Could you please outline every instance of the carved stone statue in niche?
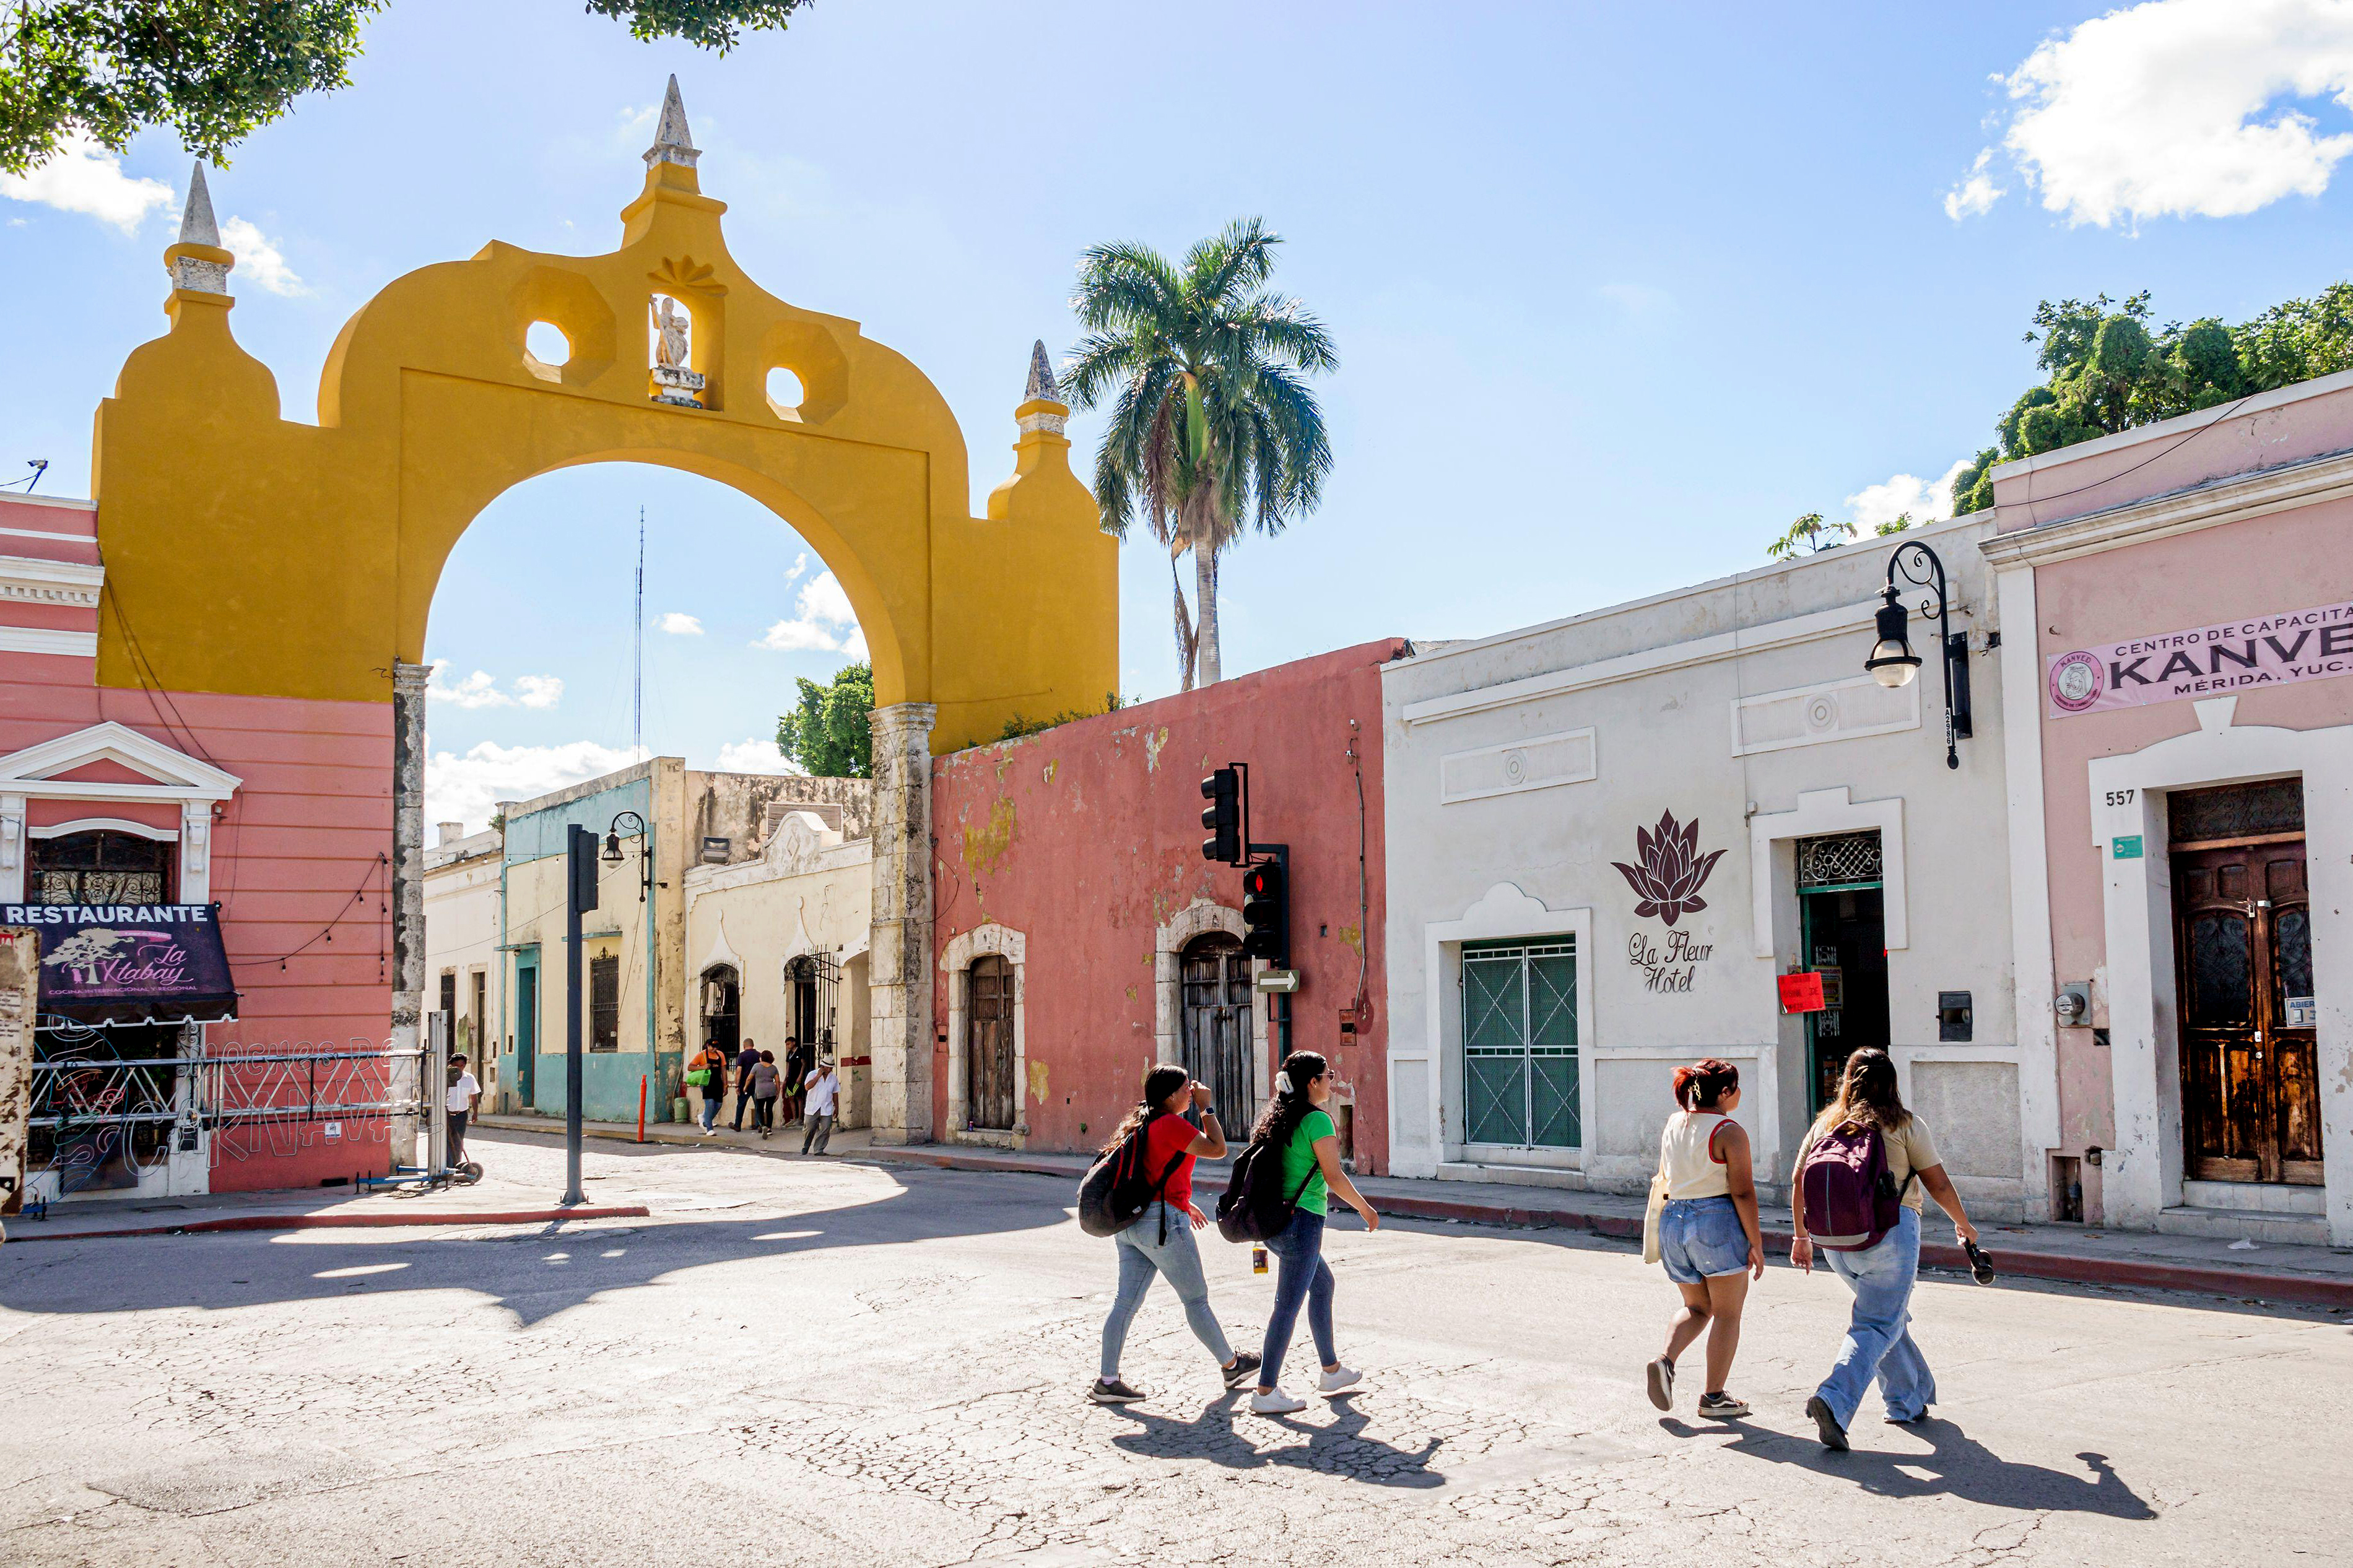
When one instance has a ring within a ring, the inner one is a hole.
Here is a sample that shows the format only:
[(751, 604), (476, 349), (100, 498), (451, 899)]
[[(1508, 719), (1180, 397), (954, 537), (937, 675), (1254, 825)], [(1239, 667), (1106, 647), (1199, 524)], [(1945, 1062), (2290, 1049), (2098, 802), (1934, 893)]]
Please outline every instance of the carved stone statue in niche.
[(650, 395), (656, 401), (679, 406), (701, 408), (705, 378), (690, 368), (691, 317), (669, 297), (656, 296), (650, 305), (654, 332)]
[(678, 309), (675, 300), (658, 297), (652, 306), (658, 336), (655, 345), (655, 364), (660, 367), (681, 369), (688, 367), (690, 319)]

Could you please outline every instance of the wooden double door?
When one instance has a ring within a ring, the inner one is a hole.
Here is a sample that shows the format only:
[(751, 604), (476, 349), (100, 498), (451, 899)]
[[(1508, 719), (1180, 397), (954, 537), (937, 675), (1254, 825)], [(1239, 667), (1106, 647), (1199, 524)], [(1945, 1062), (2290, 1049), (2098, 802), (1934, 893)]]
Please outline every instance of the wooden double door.
[(1236, 937), (1213, 932), (1188, 944), (1180, 956), (1181, 1051), (1185, 1070), (1211, 1089), (1215, 1106), (1229, 1136), (1245, 1135), (1257, 1115), (1254, 1002), (1250, 963)]
[(1011, 964), (1003, 957), (991, 954), (975, 960), (967, 974), (967, 1118), (971, 1128), (1008, 1131), (1015, 1127), (1019, 1099), (1014, 1032), (1015, 973)]
[(2172, 858), (2187, 1174), (2190, 1179), (2317, 1185), (2323, 1183), (2309, 900), (2304, 837), (2278, 835), (2263, 842), (2175, 849)]

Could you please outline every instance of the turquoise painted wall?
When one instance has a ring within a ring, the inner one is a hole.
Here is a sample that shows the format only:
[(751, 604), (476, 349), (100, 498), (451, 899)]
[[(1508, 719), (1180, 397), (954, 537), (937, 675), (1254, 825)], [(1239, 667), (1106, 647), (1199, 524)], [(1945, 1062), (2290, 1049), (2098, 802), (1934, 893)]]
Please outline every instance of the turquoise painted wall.
[[(652, 852), (651, 777), (641, 776), (541, 811), (517, 814), (505, 822), (503, 864), (512, 866), (564, 855), (570, 824), (578, 823), (602, 840), (617, 813), (633, 810), (649, 822), (647, 850)], [(583, 1112), (587, 1121), (633, 1121), (638, 1112), (640, 1079), (659, 1079), (657, 1054), (650, 1051), (583, 1052)], [(560, 992), (540, 996), (540, 1037), (554, 1049), (539, 1057), (532, 1086), (532, 1108), (542, 1114), (561, 1118), (565, 1112), (566, 1082), (563, 1050), (565, 998)], [(645, 976), (643, 1038), (657, 1038), (653, 965), (638, 964)], [(645, 1110), (649, 1122), (670, 1119), (670, 1103), (658, 1092), (649, 1092)]]

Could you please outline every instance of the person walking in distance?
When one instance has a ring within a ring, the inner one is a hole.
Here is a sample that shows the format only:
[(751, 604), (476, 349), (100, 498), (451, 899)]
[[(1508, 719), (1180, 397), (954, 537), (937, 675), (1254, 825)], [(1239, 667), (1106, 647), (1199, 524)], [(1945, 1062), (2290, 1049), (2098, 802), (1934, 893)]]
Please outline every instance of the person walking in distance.
[(802, 1153), (824, 1156), (837, 1114), (839, 1086), (832, 1058), (819, 1058), (817, 1068), (807, 1074), (804, 1084), (806, 1129)]
[(1250, 1405), (1254, 1413), (1281, 1415), (1304, 1409), (1304, 1402), (1283, 1392), (1278, 1379), (1303, 1301), (1321, 1367), (1317, 1391), (1330, 1396), (1354, 1386), (1362, 1374), (1338, 1362), (1333, 1323), (1334, 1275), (1321, 1253), (1331, 1193), (1353, 1207), (1371, 1231), (1379, 1229), (1379, 1216), (1354, 1186), (1339, 1163), (1335, 1121), (1324, 1109), (1334, 1089), (1327, 1062), (1317, 1052), (1295, 1051), (1289, 1056), (1275, 1080), (1276, 1094), (1254, 1128), (1253, 1140), (1282, 1151), (1282, 1191), (1299, 1194), (1290, 1223), (1265, 1245), (1280, 1260), (1275, 1300), (1261, 1350), (1259, 1382)]
[[(751, 1038), (745, 1037), (735, 1056), (736, 1093), (732, 1131), (741, 1131), (745, 1112), (754, 1100), (752, 1076), (761, 1058), (761, 1054)], [(755, 1115), (754, 1125), (756, 1131), (757, 1122)]]
[(1750, 1281), (1762, 1276), (1765, 1259), (1748, 1136), (1730, 1117), (1742, 1100), (1737, 1068), (1722, 1059), (1707, 1058), (1675, 1070), (1672, 1088), (1680, 1110), (1671, 1114), (1662, 1133), (1659, 1179), (1652, 1198), (1658, 1205), (1658, 1254), (1683, 1302), (1671, 1321), (1664, 1352), (1647, 1368), (1648, 1395), (1660, 1410), (1671, 1410), (1677, 1356), (1704, 1331), (1708, 1333), (1705, 1386), (1696, 1410), (1703, 1418), (1724, 1420), (1748, 1415), (1750, 1406), (1726, 1393), (1726, 1382), (1738, 1343), (1742, 1312)]
[(797, 1036), (787, 1036), (785, 1060), (786, 1125), (789, 1126), (800, 1122), (804, 1118), (805, 1086), (812, 1066), (812, 1058)]
[(1862, 1047), (1848, 1058), (1837, 1097), (1814, 1122), (1799, 1147), (1793, 1194), (1791, 1262), (1810, 1274), (1816, 1250), (1855, 1293), (1851, 1321), (1833, 1367), (1806, 1407), (1826, 1448), (1847, 1450), (1848, 1432), (1866, 1392), (1876, 1378), (1890, 1424), (1909, 1424), (1923, 1419), (1937, 1397), (1933, 1373), (1910, 1331), (1909, 1305), (1918, 1268), (1923, 1189), (1947, 1212), (1961, 1239), (1973, 1246), (1978, 1238), (1925, 1121), (1903, 1107), (1895, 1066), (1884, 1050)]
[(776, 1103), (782, 1086), (782, 1073), (776, 1064), (772, 1051), (760, 1051), (746, 1079), (750, 1086), (753, 1100), (756, 1135), (762, 1142), (770, 1139), (774, 1129)]
[(465, 1164), (464, 1144), (468, 1121), (479, 1101), (480, 1091), (478, 1080), (469, 1068), (469, 1059), (464, 1054), (451, 1056), (445, 1100), (448, 1151), (446, 1163), (453, 1168)]
[(1228, 1146), (1207, 1086), (1193, 1080), (1181, 1066), (1162, 1064), (1146, 1070), (1142, 1097), (1103, 1146), (1104, 1154), (1115, 1150), (1141, 1127), (1144, 1131), (1144, 1169), (1168, 1173), (1156, 1200), (1137, 1220), (1113, 1237), (1118, 1261), (1118, 1288), (1103, 1330), (1099, 1375), (1087, 1394), (1096, 1404), (1124, 1405), (1147, 1396), (1122, 1380), (1120, 1363), (1129, 1328), (1155, 1276), (1166, 1278), (1178, 1295), (1193, 1333), (1218, 1361), (1227, 1388), (1239, 1388), (1258, 1370), (1259, 1357), (1233, 1351), (1208, 1301), (1207, 1285), (1193, 1232), (1208, 1225), (1207, 1215), (1192, 1202), (1192, 1173), (1198, 1157), (1222, 1158)]
[(707, 1075), (702, 1087), (702, 1107), (701, 1121), (704, 1137), (714, 1135), (716, 1121), (724, 1100), (730, 1059), (726, 1053), (715, 1045), (708, 1044), (690, 1065), (690, 1071), (700, 1070)]

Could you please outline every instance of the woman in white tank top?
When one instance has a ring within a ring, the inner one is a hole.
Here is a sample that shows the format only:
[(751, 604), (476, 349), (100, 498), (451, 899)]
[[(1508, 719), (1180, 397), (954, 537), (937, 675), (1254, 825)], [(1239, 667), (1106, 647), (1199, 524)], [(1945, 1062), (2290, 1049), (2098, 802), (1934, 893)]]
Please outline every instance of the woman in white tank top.
[(1662, 1134), (1659, 1173), (1652, 1190), (1660, 1258), (1683, 1300), (1671, 1321), (1663, 1354), (1646, 1368), (1649, 1396), (1659, 1409), (1672, 1409), (1675, 1358), (1706, 1329), (1706, 1385), (1696, 1410), (1704, 1418), (1732, 1419), (1748, 1415), (1748, 1406), (1725, 1391), (1738, 1342), (1742, 1310), (1751, 1279), (1761, 1278), (1764, 1256), (1747, 1134), (1731, 1116), (1742, 1099), (1736, 1067), (1719, 1059), (1708, 1058), (1676, 1070), (1673, 1087), (1680, 1110), (1670, 1115)]

